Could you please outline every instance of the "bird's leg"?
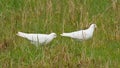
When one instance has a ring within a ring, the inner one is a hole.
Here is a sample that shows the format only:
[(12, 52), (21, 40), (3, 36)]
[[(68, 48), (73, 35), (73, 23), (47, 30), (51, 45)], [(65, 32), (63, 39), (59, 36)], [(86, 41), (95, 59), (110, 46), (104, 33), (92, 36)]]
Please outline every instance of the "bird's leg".
[(31, 41), (32, 45), (33, 43), (37, 48), (39, 44), (39, 43), (34, 41)]

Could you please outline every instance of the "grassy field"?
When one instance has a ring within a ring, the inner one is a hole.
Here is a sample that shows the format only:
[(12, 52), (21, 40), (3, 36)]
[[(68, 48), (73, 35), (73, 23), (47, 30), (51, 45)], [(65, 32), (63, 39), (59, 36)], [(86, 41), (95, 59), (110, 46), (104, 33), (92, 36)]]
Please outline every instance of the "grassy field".
[[(81, 68), (120, 68), (120, 0), (0, 0), (0, 68)], [(45, 46), (40, 46), (37, 48), (33, 45), (27, 40), (20, 37), (16, 36), (16, 33), (19, 31), (30, 33), (49, 33), (54, 32), (58, 35), (56, 39), (55, 39), (49, 44)], [(93, 38), (89, 40), (79, 42), (74, 40), (74, 39), (62, 37), (59, 34), (63, 32), (69, 32), (87, 28), (89, 27), (91, 23), (93, 23), (97, 24), (97, 29), (95, 30)]]

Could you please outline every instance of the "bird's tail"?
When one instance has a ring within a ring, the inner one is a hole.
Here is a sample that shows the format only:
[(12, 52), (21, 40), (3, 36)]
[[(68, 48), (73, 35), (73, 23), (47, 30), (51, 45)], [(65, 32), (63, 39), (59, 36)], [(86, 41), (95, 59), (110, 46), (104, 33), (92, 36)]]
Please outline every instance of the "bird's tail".
[(68, 33), (63, 33), (59, 35), (63, 36), (70, 37), (70, 34)]
[(17, 36), (24, 37), (25, 38), (27, 34), (28, 33), (19, 32), (18, 31)]

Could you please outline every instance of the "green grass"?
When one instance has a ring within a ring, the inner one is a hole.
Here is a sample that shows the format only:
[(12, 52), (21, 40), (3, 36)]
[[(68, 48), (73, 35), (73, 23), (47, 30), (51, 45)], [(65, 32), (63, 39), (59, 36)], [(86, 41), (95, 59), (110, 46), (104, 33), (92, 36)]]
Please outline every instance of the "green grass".
[[(120, 5), (120, 1), (118, 0), (87, 0), (0, 0), (0, 68), (59, 68), (57, 67), (64, 68), (81, 68), (79, 67), (86, 68), (119, 68), (120, 66), (120, 22), (120, 8), (119, 10)], [(37, 48), (33, 45), (27, 40), (20, 37), (16, 36), (16, 33), (19, 31), (31, 33), (49, 33), (53, 32), (57, 33), (58, 37), (55, 39), (49, 44), (45, 46), (40, 46)], [(79, 42), (74, 40), (74, 39), (62, 37), (59, 34), (63, 32), (70, 32), (78, 30), (87, 28), (89, 27), (91, 23), (93, 23), (97, 24), (97, 29), (95, 30), (93, 38), (89, 40)]]

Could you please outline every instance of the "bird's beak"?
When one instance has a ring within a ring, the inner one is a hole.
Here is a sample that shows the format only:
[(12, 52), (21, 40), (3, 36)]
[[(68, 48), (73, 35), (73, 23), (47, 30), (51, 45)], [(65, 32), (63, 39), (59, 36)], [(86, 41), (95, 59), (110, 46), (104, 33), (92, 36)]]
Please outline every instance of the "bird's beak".
[(57, 36), (58, 35), (55, 35), (55, 39)]
[(97, 25), (95, 23), (95, 28), (97, 28)]
[(57, 37), (56, 35), (55, 38)]

